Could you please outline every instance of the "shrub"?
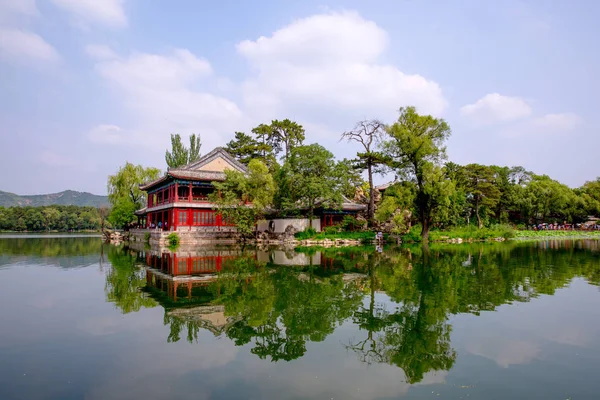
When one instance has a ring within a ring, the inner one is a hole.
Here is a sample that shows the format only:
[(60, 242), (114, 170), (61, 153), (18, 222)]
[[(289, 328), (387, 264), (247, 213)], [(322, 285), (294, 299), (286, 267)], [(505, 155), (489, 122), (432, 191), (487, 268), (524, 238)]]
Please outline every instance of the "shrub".
[(146, 232), (144, 235), (144, 241), (145, 243), (149, 243), (150, 242), (150, 238), (151, 236), (149, 232)]
[(411, 228), (407, 234), (403, 235), (402, 240), (403, 242), (407, 242), (409, 243), (413, 242), (415, 243), (420, 242), (422, 241), (421, 234), (422, 226), (419, 224), (412, 227)]
[(178, 234), (174, 232), (167, 236), (167, 240), (168, 246), (170, 249), (178, 247), (180, 243), (180, 239)]
[(343, 219), (340, 226), (343, 231), (354, 231), (358, 229), (363, 229), (365, 226), (366, 221), (359, 221), (356, 217), (348, 215), (346, 215)]
[(332, 235), (340, 232), (340, 227), (337, 225), (331, 225), (333, 226), (328, 226), (323, 229), (323, 232), (326, 234)]
[(311, 227), (309, 227), (304, 230), (305, 231), (297, 232), (295, 235), (296, 238), (300, 240), (304, 240), (308, 239), (313, 238), (316, 234), (317, 233), (315, 229)]

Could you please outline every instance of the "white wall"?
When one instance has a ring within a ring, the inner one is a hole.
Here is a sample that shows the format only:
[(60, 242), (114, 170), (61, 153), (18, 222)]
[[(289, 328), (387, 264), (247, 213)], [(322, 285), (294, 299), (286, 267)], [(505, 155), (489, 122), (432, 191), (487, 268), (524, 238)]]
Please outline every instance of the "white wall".
[[(318, 232), (321, 232), (320, 219), (312, 219), (312, 225), (309, 219), (273, 219), (273, 220), (266, 220), (260, 221), (257, 225), (257, 231), (261, 232), (265, 231), (279, 234), (284, 233), (287, 227), (291, 225), (298, 231), (303, 231), (310, 226)], [(273, 222), (274, 229), (271, 232), (269, 229), (269, 225), (271, 221)]]

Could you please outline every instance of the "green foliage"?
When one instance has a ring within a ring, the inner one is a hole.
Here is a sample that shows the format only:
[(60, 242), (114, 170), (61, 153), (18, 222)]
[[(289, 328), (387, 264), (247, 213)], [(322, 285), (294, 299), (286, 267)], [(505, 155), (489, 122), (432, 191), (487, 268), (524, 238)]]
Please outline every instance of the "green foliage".
[(242, 163), (248, 165), (252, 159), (258, 159), (263, 161), (267, 165), (271, 165), (267, 160), (267, 153), (272, 153), (272, 149), (269, 145), (260, 143), (259, 141), (242, 132), (235, 132), (235, 138), (226, 144), (226, 148), (225, 146), (226, 151)]
[(297, 239), (302, 240), (309, 239), (315, 236), (316, 236), (317, 232), (314, 228), (310, 227), (308, 227), (304, 230), (296, 233), (295, 236)]
[(340, 225), (340, 228), (344, 231), (350, 231), (361, 230), (365, 228), (366, 227), (365, 222), (366, 221), (359, 221), (356, 217), (349, 215), (345, 215)]
[(267, 167), (262, 161), (255, 159), (249, 162), (247, 175), (234, 170), (226, 170), (226, 180), (222, 182), (212, 182), (216, 189), (209, 197), (226, 220), (233, 221), (238, 231), (244, 238), (253, 234), (256, 222), (263, 217), (266, 207), (272, 204), (275, 191), (275, 183)]
[(134, 213), (137, 209), (143, 208), (147, 204), (146, 195), (139, 187), (143, 183), (157, 179), (160, 174), (160, 170), (151, 167), (147, 168), (127, 162), (116, 174), (108, 176), (108, 197), (112, 207), (109, 219), (115, 226), (122, 227), (136, 220)]
[(284, 159), (287, 160), (292, 150), (297, 147), (302, 145), (305, 138), (305, 132), (302, 125), (288, 119), (282, 120), (273, 120), (269, 126), (267, 137), (267, 142), (271, 147), (276, 157), (282, 150), (284, 153)]
[(398, 121), (387, 128), (388, 140), (384, 142), (383, 149), (390, 160), (389, 163), (391, 167), (397, 170), (398, 174), (416, 183), (415, 207), (422, 227), (423, 240), (427, 241), (429, 227), (437, 210), (448, 204), (454, 189), (454, 184), (446, 178), (444, 172), (440, 166), (441, 162), (446, 156), (444, 143), (450, 135), (451, 131), (447, 123), (442, 119), (437, 119), (431, 116), (425, 116), (419, 115), (414, 107), (400, 107)]
[(127, 198), (137, 208), (141, 208), (146, 204), (145, 193), (139, 189), (139, 185), (157, 179), (160, 175), (160, 170), (151, 167), (145, 168), (140, 165), (134, 165), (128, 162), (114, 175), (109, 175), (107, 187), (109, 200), (112, 206), (116, 205), (120, 201)]
[(333, 226), (328, 226), (323, 229), (322, 231), (327, 235), (334, 235), (342, 231), (341, 227), (338, 225), (331, 225)]
[[(461, 226), (446, 230), (439, 230), (435, 229), (430, 232), (429, 240), (432, 242), (444, 242), (453, 239), (461, 239), (465, 241), (478, 241), (493, 240), (499, 238), (507, 239), (514, 238), (517, 233), (514, 228), (509, 225), (498, 224), (489, 227), (479, 228), (472, 226)], [(421, 237), (417, 234), (419, 227), (414, 227), (410, 232), (402, 237), (402, 241), (406, 243), (416, 243), (421, 242)]]
[(148, 232), (147, 231), (144, 235), (144, 243), (148, 243), (150, 242), (151, 234)]
[(525, 238), (526, 239), (553, 238), (600, 238), (600, 231), (577, 231), (569, 230), (565, 231), (555, 230), (543, 230), (539, 231), (529, 230), (519, 230), (515, 232), (515, 237), (521, 239)]
[(323, 206), (329, 208), (336, 208), (341, 204), (344, 194), (348, 189), (348, 183), (352, 176), (348, 167), (343, 163), (336, 163), (333, 154), (318, 144), (297, 147), (292, 150), (288, 160), (284, 165), (279, 184), (287, 191), (287, 195), (282, 200), (282, 207), (289, 209), (302, 207), (308, 209), (308, 216), (313, 217), (316, 206)]
[(477, 164), (470, 164), (464, 167), (464, 174), (466, 182), (465, 186), (468, 197), (475, 211), (479, 228), (483, 227), (481, 212), (481, 208), (484, 208), (486, 214), (491, 213), (493, 208), (496, 206), (500, 199), (501, 193), (497, 185), (495, 171), (490, 167)]
[(106, 276), (105, 291), (108, 301), (113, 303), (125, 314), (138, 311), (142, 308), (151, 308), (157, 306), (156, 301), (145, 296), (141, 291), (146, 282), (144, 270), (136, 265), (137, 258), (135, 254), (126, 248), (122, 247), (108, 246), (108, 259), (111, 264), (111, 268)]
[(180, 239), (179, 235), (175, 232), (171, 232), (167, 237), (167, 240), (168, 246), (170, 250), (174, 250), (174, 249), (178, 248), (178, 247), (180, 243)]
[(190, 145), (188, 149), (185, 145), (183, 145), (180, 134), (171, 134), (171, 151), (165, 151), (165, 161), (169, 168), (177, 168), (188, 164), (198, 160), (200, 158), (201, 140), (199, 135), (194, 134), (190, 135)]
[[(375, 239), (375, 233), (370, 231), (354, 232), (340, 231), (339, 227), (333, 226), (331, 227), (327, 227), (321, 232), (311, 232), (305, 231), (296, 233), (295, 236), (298, 240), (306, 240), (310, 239), (317, 240), (323, 240), (327, 239), (329, 240), (342, 239), (366, 241), (371, 241)], [(384, 235), (384, 240), (388, 236)]]
[(0, 207), (0, 230), (11, 231), (62, 231), (60, 232), (72, 231), (99, 230), (101, 226), (101, 217), (98, 209), (93, 207), (67, 206), (54, 205), (54, 206), (28, 207), (12, 207), (8, 208)]
[(583, 202), (572, 189), (567, 186), (556, 181), (545, 175), (533, 175), (532, 179), (525, 187), (519, 200), (523, 214), (534, 220), (540, 220), (546, 222), (572, 222), (578, 218), (582, 218), (586, 217), (577, 212), (582, 208)]
[(108, 217), (108, 221), (115, 227), (122, 228), (127, 226), (137, 220), (134, 213), (138, 207), (128, 198), (121, 198), (114, 204)]

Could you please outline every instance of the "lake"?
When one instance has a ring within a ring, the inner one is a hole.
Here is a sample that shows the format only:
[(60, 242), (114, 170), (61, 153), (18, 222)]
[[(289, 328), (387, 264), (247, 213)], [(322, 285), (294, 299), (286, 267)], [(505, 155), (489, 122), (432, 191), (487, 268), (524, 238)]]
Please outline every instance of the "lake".
[(600, 399), (600, 240), (516, 242), (415, 247), (303, 248), (294, 250), (221, 247), (169, 250), (118, 247), (102, 244), (98, 237), (0, 237), (0, 399), (425, 399)]

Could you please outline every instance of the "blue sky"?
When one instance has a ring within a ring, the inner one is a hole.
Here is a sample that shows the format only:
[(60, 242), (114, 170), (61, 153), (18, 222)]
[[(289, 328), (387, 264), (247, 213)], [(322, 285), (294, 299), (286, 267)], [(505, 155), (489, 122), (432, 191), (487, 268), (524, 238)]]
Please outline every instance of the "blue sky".
[(400, 106), (415, 105), (420, 112), (445, 118), (454, 130), (448, 142), (448, 158), (459, 163), (520, 165), (575, 187), (600, 175), (600, 131), (594, 119), (598, 104), (600, 59), (598, 18), (600, 3), (595, 1), (384, 1), (271, 1), (47, 0), (3, 0), (0, 4), (0, 146), (1, 190), (24, 194), (45, 193), (71, 189), (105, 194), (106, 177), (127, 161), (165, 169), (164, 156), (170, 133), (201, 134), (204, 153), (231, 140), (234, 131), (244, 131), (275, 118), (290, 118), (306, 126), (307, 142), (317, 142), (331, 149), (337, 157), (350, 157), (358, 150), (354, 145), (339, 142), (339, 134), (361, 119), (376, 118), (392, 123)]

